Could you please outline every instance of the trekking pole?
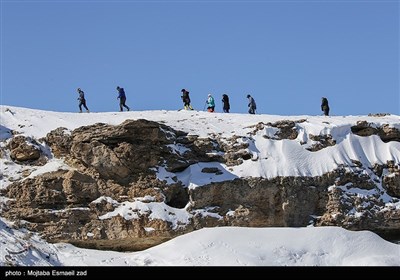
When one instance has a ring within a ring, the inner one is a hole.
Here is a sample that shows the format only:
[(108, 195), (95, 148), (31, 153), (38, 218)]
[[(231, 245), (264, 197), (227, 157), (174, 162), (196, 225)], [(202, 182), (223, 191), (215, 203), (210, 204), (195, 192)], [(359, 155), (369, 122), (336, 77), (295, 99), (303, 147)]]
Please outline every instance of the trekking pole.
[(203, 112), (204, 111), (205, 111), (206, 106), (207, 102), (204, 104)]

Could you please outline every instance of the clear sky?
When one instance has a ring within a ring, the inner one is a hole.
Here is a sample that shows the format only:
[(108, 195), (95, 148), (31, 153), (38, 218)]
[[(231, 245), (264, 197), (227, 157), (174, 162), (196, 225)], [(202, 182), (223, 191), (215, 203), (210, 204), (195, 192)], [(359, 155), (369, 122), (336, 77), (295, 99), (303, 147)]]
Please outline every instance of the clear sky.
[(381, 112), (400, 114), (399, 41), (400, 24), (399, 20), (400, 6), (399, 1), (330, 0), (312, 1), (133, 1), (60, 0), (42, 1), (1, 0), (1, 104), (55, 111), (78, 112), (77, 87), (84, 89), (89, 109), (94, 112), (119, 111), (116, 86), (124, 87), (131, 110), (182, 109), (181, 88), (189, 89), (194, 109), (203, 110), (207, 94), (212, 93), (216, 100), (216, 112), (222, 112), (221, 95), (227, 92), (231, 101), (231, 112), (247, 113), (247, 93), (255, 98), (259, 113), (285, 115), (322, 115), (320, 107), (321, 96), (328, 97), (332, 115), (362, 115)]

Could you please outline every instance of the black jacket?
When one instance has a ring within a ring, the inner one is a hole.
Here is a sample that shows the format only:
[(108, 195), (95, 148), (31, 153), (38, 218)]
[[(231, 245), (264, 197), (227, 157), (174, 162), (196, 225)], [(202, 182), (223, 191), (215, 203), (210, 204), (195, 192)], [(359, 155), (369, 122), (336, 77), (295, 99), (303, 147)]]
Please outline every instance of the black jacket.
[(230, 109), (229, 98), (226, 94), (223, 94), (222, 103), (223, 101), (223, 109), (227, 109), (228, 110)]
[(189, 92), (185, 90), (185, 91), (182, 92), (182, 96), (181, 97), (183, 101), (183, 102), (187, 103), (191, 103), (190, 102)]
[(329, 109), (328, 100), (326, 98), (322, 98), (321, 109), (323, 111), (327, 109)]

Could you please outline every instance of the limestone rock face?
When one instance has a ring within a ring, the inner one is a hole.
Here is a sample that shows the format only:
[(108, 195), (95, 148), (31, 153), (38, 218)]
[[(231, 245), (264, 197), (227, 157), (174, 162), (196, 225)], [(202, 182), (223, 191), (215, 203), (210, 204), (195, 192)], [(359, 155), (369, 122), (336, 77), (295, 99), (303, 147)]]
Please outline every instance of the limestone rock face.
[(380, 129), (378, 133), (383, 142), (387, 142), (394, 141), (400, 142), (400, 130), (393, 127), (388, 126), (390, 125), (384, 124)]
[(390, 127), (387, 123), (379, 127), (377, 127), (365, 121), (359, 121), (356, 125), (351, 127), (351, 131), (355, 134), (361, 136), (366, 136), (377, 135), (381, 138), (383, 142), (387, 142), (394, 141), (400, 142), (400, 130), (394, 127)]
[(332, 135), (314, 135), (310, 134), (310, 139), (317, 142), (311, 146), (312, 147), (307, 148), (307, 150), (315, 152), (327, 147), (332, 146), (333, 146), (337, 143), (335, 142), (337, 141), (333, 140)]
[(8, 145), (8, 147), (10, 150), (10, 157), (14, 160), (18, 162), (22, 162), (35, 161), (39, 159), (41, 155), (41, 153), (40, 148), (36, 145), (32, 139), (24, 137), (25, 136), (17, 136), (12, 138)]
[(54, 156), (60, 158), (69, 155), (71, 147), (71, 139), (72, 141), (71, 135), (66, 128), (60, 127), (48, 133), (44, 139), (44, 140), (51, 149)]
[(386, 174), (382, 176), (382, 186), (386, 189), (388, 194), (395, 197), (400, 198), (400, 166), (399, 164), (395, 164), (394, 161), (390, 161), (385, 165), (383, 165), (383, 171), (384, 169)]
[[(193, 164), (212, 162), (228, 166), (227, 170), (248, 160), (258, 161), (249, 148), (254, 142), (254, 133), (260, 133), (261, 137), (267, 128), (275, 134), (264, 137), (266, 141), (293, 141), (301, 147), (296, 124), (307, 120), (260, 123), (254, 126), (254, 131), (245, 136), (223, 138), (218, 135), (211, 135), (207, 138), (190, 135), (159, 123), (145, 120), (128, 120), (117, 126), (99, 124), (79, 128), (70, 132), (63, 128), (54, 129), (44, 139), (55, 157), (63, 158), (72, 169), (54, 171), (16, 181), (0, 191), (1, 195), (10, 198), (2, 208), (2, 217), (16, 221), (16, 225), (38, 232), (49, 241), (67, 241), (73, 244), (90, 248), (122, 250), (141, 250), (160, 243), (178, 235), (204, 227), (219, 226), (250, 226), (254, 227), (283, 226), (295, 227), (311, 225), (319, 226), (334, 225), (356, 230), (368, 229), (376, 232), (400, 234), (400, 209), (389, 207), (391, 202), (397, 202), (400, 197), (400, 167), (398, 162), (390, 161), (372, 166), (366, 166), (356, 160), (345, 166), (339, 165), (336, 169), (319, 176), (311, 177), (307, 176), (264, 178), (236, 178), (223, 181), (216, 181), (196, 187), (185, 185), (177, 174)], [(352, 129), (353, 133), (364, 136), (376, 134), (386, 141), (398, 141), (397, 130), (383, 125), (379, 128), (372, 127), (367, 123), (360, 123)], [(34, 157), (19, 156), (20, 150), (25, 154), (40, 152), (40, 147), (28, 144), (30, 140), (16, 135), (9, 143), (10, 154), (17, 160), (38, 158), (36, 153)], [(336, 145), (332, 135), (309, 135), (309, 139), (322, 146), (315, 146), (315, 152), (323, 148)], [(227, 171), (213, 165), (199, 169), (202, 176), (220, 176)], [(159, 178), (159, 172), (169, 176)]]
[(243, 180), (245, 179), (237, 179), (227, 182), (215, 183), (188, 191), (192, 202), (192, 211), (214, 206), (213, 212), (223, 217), (223, 225), (233, 225), (263, 227), (268, 226), (303, 226), (308, 224), (310, 220), (310, 215), (317, 212), (322, 212), (323, 203), (320, 201), (327, 200), (327, 192), (321, 192), (321, 188), (313, 186), (310, 179), (309, 186), (304, 182), (298, 178), (290, 177), (279, 177), (272, 180), (258, 178)]
[(383, 210), (384, 203), (378, 199), (378, 195), (371, 195), (367, 197), (360, 197), (354, 194), (344, 191), (339, 188), (335, 188), (328, 193), (329, 198), (326, 208), (326, 212), (317, 220), (316, 225), (319, 226), (340, 226), (352, 230), (370, 230), (384, 234), (399, 234), (399, 226), (400, 210), (394, 208), (389, 210), (387, 209)]
[[(72, 143), (70, 153), (70, 158), (73, 163), (93, 169), (100, 174), (102, 178), (111, 179), (122, 184), (127, 184), (141, 176), (155, 173), (150, 170), (152, 167), (165, 165), (168, 171), (173, 172), (182, 171), (193, 163), (200, 161), (211, 161), (214, 157), (208, 154), (214, 146), (210, 145), (204, 145), (200, 144), (198, 139), (189, 140), (183, 132), (176, 131), (169, 127), (157, 123), (144, 120), (132, 121), (128, 120), (118, 126), (111, 126), (102, 124), (76, 129), (72, 134)], [(174, 145), (183, 147), (188, 151), (183, 153), (175, 150)]]
[(63, 186), (63, 190), (62, 190), (65, 195), (67, 203), (71, 204), (75, 206), (87, 206), (87, 204), (99, 197), (100, 193), (95, 179), (88, 175), (79, 172), (75, 170), (71, 170), (64, 175)]

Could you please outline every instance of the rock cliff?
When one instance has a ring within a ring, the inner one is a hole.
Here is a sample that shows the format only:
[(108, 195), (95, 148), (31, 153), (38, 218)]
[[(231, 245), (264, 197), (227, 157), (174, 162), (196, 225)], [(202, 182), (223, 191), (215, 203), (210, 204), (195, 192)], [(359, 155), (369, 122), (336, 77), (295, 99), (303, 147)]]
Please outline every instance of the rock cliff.
[[(4, 141), (2, 156), (21, 166), (42, 166), (57, 160), (63, 161), (64, 166), (55, 170), (36, 174), (28, 168), (22, 168), (21, 177), (0, 190), (2, 195), (8, 199), (2, 204), (1, 216), (16, 222), (15, 226), (39, 232), (50, 242), (64, 241), (88, 248), (123, 250), (135, 250), (147, 248), (181, 234), (205, 227), (221, 226), (282, 227), (320, 226), (333, 225), (355, 230), (370, 230), (382, 234), (400, 234), (400, 165), (399, 158), (372, 164), (364, 160), (362, 155), (348, 155), (348, 164), (338, 163), (335, 168), (317, 175), (301, 171), (292, 175), (260, 176), (240, 176), (238, 170), (244, 166), (263, 162), (267, 163), (274, 155), (261, 152), (257, 143), (264, 140), (267, 145), (281, 145), (285, 143), (294, 143), (306, 153), (317, 153), (326, 149), (332, 149), (347, 137), (379, 137), (383, 143), (400, 142), (400, 132), (397, 127), (387, 124), (377, 125), (363, 121), (353, 124), (342, 138), (328, 133), (316, 135), (311, 132), (304, 136), (305, 119), (270, 122), (260, 122), (249, 127), (245, 135), (233, 134), (229, 137), (216, 133), (203, 138), (161, 123), (143, 119), (127, 120), (118, 125), (98, 123), (77, 128), (71, 131), (61, 127), (51, 131), (42, 139), (34, 139), (17, 134)], [(194, 183), (189, 178), (202, 178), (200, 183)], [(366, 146), (358, 150), (375, 148)], [(397, 144), (389, 149), (399, 149)]]

